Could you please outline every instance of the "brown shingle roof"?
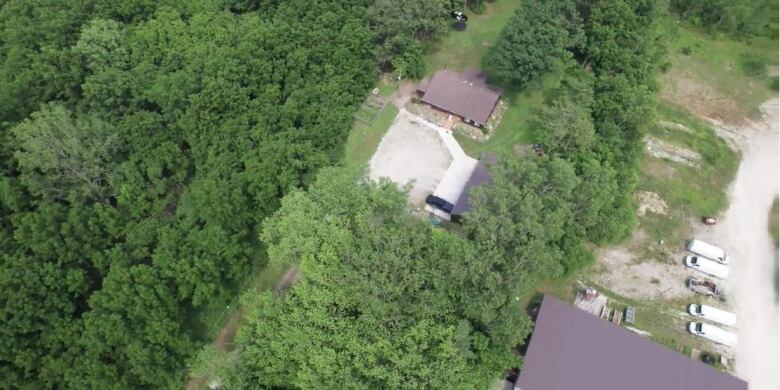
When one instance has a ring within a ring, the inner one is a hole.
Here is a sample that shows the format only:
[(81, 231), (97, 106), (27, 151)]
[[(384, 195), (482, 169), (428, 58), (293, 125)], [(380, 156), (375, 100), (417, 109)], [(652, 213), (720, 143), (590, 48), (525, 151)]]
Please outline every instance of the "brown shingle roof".
[(615, 390), (748, 390), (746, 382), (689, 358), (575, 307), (564, 303), (549, 295), (545, 294), (516, 388), (524, 390), (561, 390), (584, 389)]
[(426, 103), (481, 124), (486, 123), (501, 95), (500, 91), (485, 84), (483, 80), (476, 79), (448, 70), (439, 70), (425, 87), (425, 92), (421, 100)]

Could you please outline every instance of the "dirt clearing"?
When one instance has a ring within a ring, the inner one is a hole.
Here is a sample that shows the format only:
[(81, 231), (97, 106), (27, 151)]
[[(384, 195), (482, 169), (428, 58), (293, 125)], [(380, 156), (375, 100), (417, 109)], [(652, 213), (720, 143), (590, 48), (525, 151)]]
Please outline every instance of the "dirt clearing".
[(699, 117), (715, 118), (730, 123), (741, 123), (744, 119), (744, 114), (735, 99), (720, 92), (706, 83), (684, 73), (669, 72), (661, 76), (663, 87), (660, 94), (660, 98), (677, 106), (684, 107)]
[(382, 140), (376, 152), (369, 162), (370, 171), (368, 176), (372, 179), (386, 177), (402, 186), (407, 184), (412, 183), (409, 195), (410, 204), (422, 205), (426, 196), (434, 191), (452, 162), (453, 158), (437, 131), (411, 115), (404, 110), (402, 110)]
[(646, 191), (638, 191), (636, 196), (639, 207), (637, 211), (637, 215), (642, 216), (646, 215), (647, 212), (650, 212), (661, 215), (666, 215), (668, 207), (665, 201), (659, 197), (658, 193)]
[(686, 277), (694, 272), (683, 266), (684, 251), (681, 245), (676, 253), (666, 253), (665, 261), (659, 261), (644, 258), (637, 253), (642, 253), (642, 247), (648, 245), (662, 245), (657, 243), (648, 243), (645, 234), (641, 229), (637, 229), (631, 244), (601, 249), (596, 253), (599, 260), (594, 278), (596, 282), (625, 297), (638, 300), (653, 299), (668, 299), (685, 297), (693, 294), (685, 286)]

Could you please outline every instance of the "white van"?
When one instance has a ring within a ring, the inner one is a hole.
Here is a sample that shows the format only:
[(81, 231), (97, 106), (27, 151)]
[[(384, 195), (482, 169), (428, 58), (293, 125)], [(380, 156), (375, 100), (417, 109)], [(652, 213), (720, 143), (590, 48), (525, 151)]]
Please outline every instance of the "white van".
[(725, 265), (716, 262), (703, 257), (693, 256), (686, 256), (684, 261), (685, 265), (704, 273), (718, 278), (725, 279), (729, 274), (729, 268)]
[(688, 326), (689, 332), (717, 343), (728, 346), (733, 346), (737, 341), (737, 335), (719, 328), (715, 326), (699, 322), (690, 322)]
[(705, 319), (727, 326), (735, 326), (737, 319), (736, 314), (706, 305), (694, 304), (690, 304), (688, 308), (689, 314), (695, 317), (699, 317)]
[(694, 239), (691, 239), (686, 247), (687, 250), (694, 253), (718, 262), (722, 264), (729, 264), (729, 259), (724, 250), (720, 248), (702, 241)]

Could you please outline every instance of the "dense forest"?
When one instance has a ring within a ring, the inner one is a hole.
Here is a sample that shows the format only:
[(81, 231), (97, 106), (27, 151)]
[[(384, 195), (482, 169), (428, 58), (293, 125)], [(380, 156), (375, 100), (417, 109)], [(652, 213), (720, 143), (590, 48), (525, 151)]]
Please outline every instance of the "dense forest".
[[(337, 167), (354, 112), (382, 70), (415, 79), (426, 72), (422, 55), (448, 31), (453, 1), (385, 0), (129, 0), (6, 0), (0, 8), (0, 244), (0, 388), (181, 388), (193, 357), (210, 358), (211, 374), (226, 388), (486, 388), (518, 360), (512, 350), (527, 338), (533, 323), (516, 301), (540, 280), (575, 272), (594, 260), (589, 247), (626, 237), (634, 227), (633, 197), (644, 129), (651, 122), (656, 70), (665, 52), (655, 24), (663, 10), (654, 0), (569, 0), (523, 1), (486, 59), (491, 75), (505, 84), (524, 89), (558, 66), (567, 70), (550, 104), (533, 119), (546, 152), (543, 158), (502, 157), (492, 169), (494, 184), (473, 190), (474, 209), (456, 232), (435, 228), (408, 215), (405, 193), (391, 182), (367, 182), (362, 172)], [(298, 265), (301, 278), (284, 293), (252, 297), (233, 353), (207, 355), (194, 313), (228, 295), (251, 272), (263, 266)], [(671, 10), (707, 21), (710, 13), (672, 2)], [(470, 1), (467, 6), (479, 11), (484, 1)]]
[(423, 47), (442, 33), (449, 3), (409, 1), (409, 8), (398, 8), (390, 1), (281, 1), (201, 0), (197, 1), (9, 0), (0, 8), (0, 166), (1, 262), (0, 270), (0, 388), (180, 388), (185, 380), (187, 359), (205, 342), (195, 330), (193, 313), (233, 291), (239, 280), (266, 262), (265, 249), (257, 238), (259, 224), (280, 206), (280, 199), (292, 189), (306, 184), (317, 169), (338, 161), (355, 110), (375, 80), (378, 68), (405, 67), (419, 74)]

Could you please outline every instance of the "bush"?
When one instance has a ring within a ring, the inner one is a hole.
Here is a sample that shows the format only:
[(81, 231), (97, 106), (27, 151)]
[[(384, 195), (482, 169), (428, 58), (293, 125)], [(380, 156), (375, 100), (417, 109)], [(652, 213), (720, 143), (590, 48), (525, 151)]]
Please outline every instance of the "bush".
[(779, 81), (778, 76), (771, 76), (768, 83), (769, 88), (774, 91), (778, 91), (779, 89)]
[(469, 7), (472, 11), (473, 12), (478, 15), (481, 15), (485, 12), (486, 8), (484, 1), (478, 0), (473, 3), (469, 5)]
[(691, 55), (693, 51), (692, 47), (686, 46), (680, 49), (681, 53), (687, 56)]
[(764, 61), (758, 58), (750, 56), (751, 57), (744, 58), (741, 64), (741, 69), (745, 75), (752, 77), (763, 77), (766, 73), (766, 67)]

